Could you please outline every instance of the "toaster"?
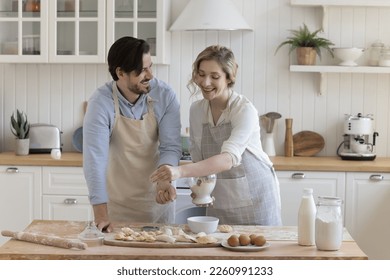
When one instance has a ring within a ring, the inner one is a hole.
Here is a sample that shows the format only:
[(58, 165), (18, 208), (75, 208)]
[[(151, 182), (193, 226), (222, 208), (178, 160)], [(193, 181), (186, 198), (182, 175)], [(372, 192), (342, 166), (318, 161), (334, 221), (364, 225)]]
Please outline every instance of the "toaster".
[(29, 151), (31, 154), (44, 153), (51, 153), (51, 149), (60, 149), (62, 152), (62, 148), (61, 135), (62, 133), (59, 128), (53, 125), (49, 124), (31, 124), (30, 127), (29, 136), (30, 142), (29, 147)]

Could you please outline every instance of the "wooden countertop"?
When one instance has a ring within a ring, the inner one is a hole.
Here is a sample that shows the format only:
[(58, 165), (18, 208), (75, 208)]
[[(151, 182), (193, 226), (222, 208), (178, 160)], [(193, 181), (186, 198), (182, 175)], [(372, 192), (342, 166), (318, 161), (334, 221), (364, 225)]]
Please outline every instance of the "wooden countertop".
[[(379, 157), (372, 161), (357, 161), (343, 160), (338, 157), (291, 157), (277, 156), (270, 158), (273, 163), (276, 170), (281, 171), (336, 171), (345, 172), (349, 171), (356, 172), (390, 172), (390, 158), (379, 158)], [(60, 160), (55, 160), (51, 158), (50, 154), (32, 154), (25, 156), (17, 156), (12, 152), (0, 153), (0, 165), (41, 166), (69, 166), (82, 167), (82, 154), (75, 152), (64, 152)], [(187, 163), (184, 160), (182, 164)]]
[[(190, 260), (204, 260), (208, 259), (219, 260), (229, 259), (234, 260), (244, 259), (253, 260), (257, 259), (278, 260), (286, 260), (293, 259), (300, 260), (321, 259), (325, 260), (332, 259), (367, 260), (367, 257), (354, 241), (350, 239), (344, 240), (341, 249), (337, 251), (318, 251), (315, 246), (299, 246), (294, 238), (278, 238), (289, 233), (296, 231), (296, 227), (271, 227), (249, 226), (234, 226), (235, 232), (249, 232), (263, 234), (268, 240), (270, 247), (260, 251), (252, 252), (241, 252), (231, 251), (221, 247), (193, 248), (155, 248), (121, 247), (104, 245), (96, 247), (90, 247), (85, 250), (69, 249), (65, 249), (14, 240), (12, 239), (6, 242), (0, 249), (0, 259), (62, 260), (66, 259), (83, 260), (119, 260), (123, 259), (146, 260), (153, 260), (160, 259), (171, 260), (175, 259)], [(77, 238), (77, 235), (85, 228), (86, 222), (60, 221), (34, 220), (24, 231), (70, 238)]]
[(82, 167), (82, 153), (72, 152), (61, 153), (61, 159), (57, 160), (52, 159), (50, 154), (32, 154), (25, 156), (16, 156), (14, 152), (4, 152), (0, 154), (0, 165), (7, 165), (30, 166), (67, 166)]
[(299, 156), (289, 157), (278, 156), (274, 157), (269, 157), (274, 164), (275, 170), (286, 171), (320, 171), (361, 172), (390, 172), (390, 158), (381, 158), (379, 157), (372, 161), (361, 161), (343, 160), (338, 157), (297, 157)]

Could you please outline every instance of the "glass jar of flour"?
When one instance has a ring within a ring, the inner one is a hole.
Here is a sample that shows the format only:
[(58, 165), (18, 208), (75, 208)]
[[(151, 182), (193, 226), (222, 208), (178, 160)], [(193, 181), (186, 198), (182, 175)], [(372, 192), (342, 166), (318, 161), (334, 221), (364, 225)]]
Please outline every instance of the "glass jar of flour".
[(315, 243), (318, 250), (339, 250), (341, 246), (343, 237), (343, 228), (342, 201), (339, 197), (318, 197), (316, 218), (315, 225)]

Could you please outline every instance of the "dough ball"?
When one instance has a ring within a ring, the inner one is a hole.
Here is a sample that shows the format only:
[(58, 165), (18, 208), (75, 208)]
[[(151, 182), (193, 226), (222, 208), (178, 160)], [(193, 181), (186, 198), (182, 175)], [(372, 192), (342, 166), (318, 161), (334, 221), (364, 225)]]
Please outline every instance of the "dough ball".
[(232, 226), (228, 225), (219, 225), (218, 228), (219, 231), (223, 233), (228, 233), (233, 231), (233, 230)]
[(250, 244), (251, 243), (251, 239), (250, 239), (249, 235), (245, 234), (240, 234), (239, 238), (239, 242), (241, 246), (246, 246)]
[(207, 236), (203, 236), (196, 238), (196, 242), (202, 244), (211, 244), (216, 243), (218, 242), (218, 238), (217, 240), (216, 238), (212, 236), (206, 235)]
[(258, 236), (256, 236), (254, 240), (256, 246), (263, 246), (266, 242), (266, 240), (264, 236), (260, 235)]
[(239, 246), (240, 245), (239, 238), (237, 235), (232, 235), (228, 238), (227, 242), (230, 246), (235, 247)]

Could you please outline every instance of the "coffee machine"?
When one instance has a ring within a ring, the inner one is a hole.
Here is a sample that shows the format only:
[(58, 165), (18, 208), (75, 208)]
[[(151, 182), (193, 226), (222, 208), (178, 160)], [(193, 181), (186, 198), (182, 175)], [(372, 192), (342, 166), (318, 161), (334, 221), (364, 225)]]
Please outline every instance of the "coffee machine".
[(374, 132), (373, 124), (374, 120), (372, 114), (366, 115), (364, 116), (360, 113), (356, 115), (350, 115), (346, 114), (344, 122), (344, 140), (339, 146), (337, 150), (337, 155), (341, 157), (344, 160), (373, 160), (376, 158), (375, 149), (375, 145), (376, 139), (379, 135), (378, 132)]

